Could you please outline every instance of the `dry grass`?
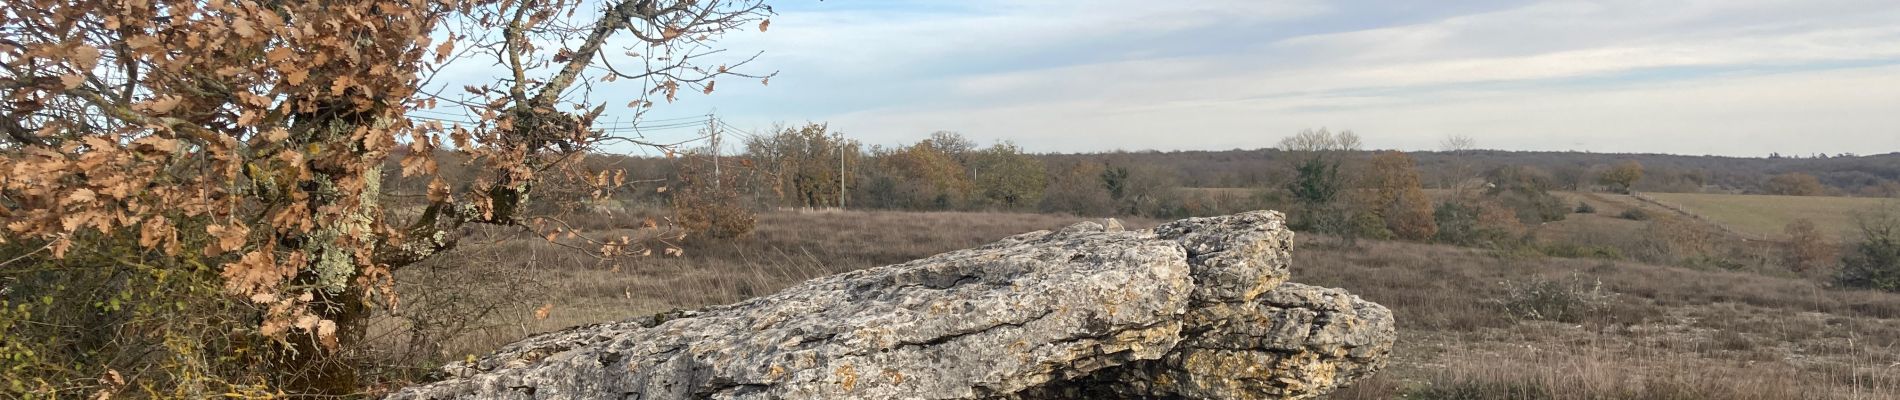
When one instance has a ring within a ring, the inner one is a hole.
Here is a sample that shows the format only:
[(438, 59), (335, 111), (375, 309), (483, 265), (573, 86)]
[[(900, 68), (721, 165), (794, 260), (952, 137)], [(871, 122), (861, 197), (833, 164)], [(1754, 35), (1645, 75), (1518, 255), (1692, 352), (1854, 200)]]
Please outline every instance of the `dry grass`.
[(1797, 219), (1808, 219), (1817, 224), (1824, 235), (1836, 240), (1846, 237), (1855, 227), (1855, 213), (1874, 208), (1892, 199), (1840, 197), (1704, 194), (1692, 193), (1646, 193), (1645, 195), (1667, 203), (1675, 204), (1692, 212), (1742, 231), (1768, 237), (1781, 237), (1785, 226)]
[[(1485, 251), (1437, 245), (1367, 241), (1356, 247), (1338, 247), (1327, 239), (1302, 234), (1296, 247), (1295, 281), (1343, 288), (1392, 308), (1399, 319), (1401, 337), (1391, 369), (1333, 396), (1340, 399), (1900, 399), (1900, 294), (1831, 290), (1811, 281), (1720, 270), (1702, 270), (1610, 261), (1499, 256)], [(409, 285), (461, 283), (458, 290), (490, 294), (502, 306), (470, 330), (437, 340), (431, 356), (409, 361), (415, 369), (485, 351), (534, 332), (684, 308), (726, 303), (772, 292), (812, 277), (918, 258), (1027, 231), (1061, 227), (1085, 218), (1028, 214), (972, 213), (839, 212), (761, 214), (755, 235), (734, 241), (688, 243), (685, 257), (640, 259), (623, 265), (599, 265), (568, 250), (529, 239), (497, 234), (493, 245), (471, 247), (437, 266), (400, 271), (399, 276)], [(1608, 296), (1573, 323), (1512, 318), (1500, 305), (1513, 285), (1551, 281), (1599, 283)], [(387, 316), (382, 331), (395, 331), (403, 322)], [(534, 309), (551, 304), (547, 320), (534, 319)], [(404, 341), (389, 338), (387, 347), (404, 348)], [(1146, 220), (1127, 223), (1136, 228), (1156, 224)]]
[[(1407, 243), (1373, 242), (1354, 249), (1305, 244), (1296, 252), (1294, 277), (1303, 283), (1340, 287), (1392, 308), (1400, 321), (1401, 339), (1392, 369), (1333, 398), (1348, 399), (1900, 399), (1900, 294), (1829, 290), (1809, 281), (1744, 273), (1577, 259), (1526, 259), (1494, 256), (1475, 250)], [(1598, 280), (1615, 300), (1580, 323), (1514, 320), (1495, 305), (1515, 282)]]

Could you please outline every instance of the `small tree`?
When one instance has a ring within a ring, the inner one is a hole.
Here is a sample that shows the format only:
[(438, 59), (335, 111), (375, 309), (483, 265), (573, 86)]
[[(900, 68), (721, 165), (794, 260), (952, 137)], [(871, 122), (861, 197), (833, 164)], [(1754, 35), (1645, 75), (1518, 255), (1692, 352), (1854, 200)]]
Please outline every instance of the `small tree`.
[(1788, 223), (1784, 228), (1784, 233), (1787, 237), (1787, 241), (1783, 245), (1783, 259), (1788, 268), (1796, 272), (1806, 272), (1819, 267), (1835, 257), (1835, 250), (1828, 243), (1814, 223), (1808, 219), (1802, 218)]
[[(466, 1), (240, 1), (156, 0), (9, 2), (0, 21), (0, 227), (0, 279), (9, 283), (0, 300), (0, 375), (10, 388), (49, 397), (90, 397), (104, 376), (118, 376), (156, 397), (204, 398), (272, 392), (338, 396), (360, 393), (351, 346), (362, 342), (372, 306), (391, 301), (394, 271), (451, 250), (476, 223), (549, 231), (529, 211), (533, 190), (550, 172), (570, 171), (589, 150), (606, 140), (640, 141), (591, 126), (606, 108), (580, 94), (617, 79), (641, 88), (614, 100), (641, 109), (685, 91), (712, 92), (714, 79), (742, 77), (747, 58), (720, 60), (716, 38), (765, 19), (772, 10), (758, 0)], [(431, 176), (420, 213), (398, 213), (383, 206), (384, 160), (397, 156), (401, 176)], [(463, 183), (439, 178), (435, 156), (452, 150), (469, 156), (477, 176)], [(487, 69), (497, 73), (491, 80), (453, 89), (430, 83), (438, 70), (469, 76)], [(458, 108), (476, 120), (445, 124), (410, 116), (438, 106)], [(638, 243), (600, 243), (603, 256), (640, 251)]]
[(1642, 179), (1644, 175), (1644, 168), (1638, 161), (1630, 160), (1618, 164), (1602, 172), (1597, 179), (1599, 183), (1618, 193), (1630, 193), (1634, 184)]
[(879, 158), (877, 168), (894, 179), (888, 183), (871, 183), (875, 185), (886, 185), (891, 186), (890, 203), (898, 208), (915, 209), (951, 209), (964, 207), (975, 190), (975, 184), (965, 166), (957, 161), (954, 154), (945, 152), (942, 148), (926, 141), (893, 151)]
[(1004, 142), (972, 154), (968, 165), (975, 170), (977, 190), (989, 204), (1008, 209), (1018, 209), (1037, 206), (1040, 202), (1047, 183), (1046, 172), (1041, 161), (1023, 153), (1021, 149), (1012, 143)]
[(1900, 204), (1890, 202), (1873, 210), (1857, 213), (1859, 241), (1848, 250), (1842, 261), (1842, 267), (1836, 279), (1843, 286), (1874, 289), (1900, 293)]
[(1294, 159), (1296, 178), (1286, 186), (1300, 206), (1299, 212), (1295, 214), (1294, 225), (1304, 229), (1312, 229), (1340, 236), (1349, 240), (1359, 231), (1357, 218), (1352, 215), (1355, 210), (1338, 203), (1347, 184), (1341, 169), (1347, 155), (1360, 149), (1362, 144), (1358, 136), (1350, 131), (1343, 131), (1336, 134), (1322, 128), (1318, 130), (1304, 130), (1281, 141), (1279, 147)]
[(667, 190), (675, 213), (675, 222), (690, 235), (719, 239), (741, 237), (751, 233), (756, 224), (756, 216), (743, 197), (739, 190), (744, 180), (742, 176), (753, 171), (738, 165), (717, 165), (719, 159), (700, 152), (693, 152), (681, 157), (678, 181)]
[(820, 123), (809, 123), (801, 126), (776, 129), (776, 134), (753, 137), (747, 140), (745, 157), (759, 166), (764, 185), (781, 204), (800, 207), (843, 207), (841, 192), (848, 189), (849, 169), (858, 164), (860, 152), (858, 143)]
[(1411, 157), (1402, 152), (1393, 151), (1374, 156), (1366, 182), (1373, 192), (1374, 210), (1383, 220), (1388, 230), (1397, 237), (1409, 240), (1430, 240), (1438, 231), (1433, 217), (1434, 209), (1431, 201), (1422, 190), (1416, 163)]
[(1041, 205), (1042, 210), (1046, 212), (1063, 212), (1087, 216), (1104, 216), (1113, 214), (1115, 210), (1115, 199), (1110, 192), (1106, 183), (1107, 167), (1100, 163), (1091, 161), (1074, 161), (1050, 166), (1049, 179)]

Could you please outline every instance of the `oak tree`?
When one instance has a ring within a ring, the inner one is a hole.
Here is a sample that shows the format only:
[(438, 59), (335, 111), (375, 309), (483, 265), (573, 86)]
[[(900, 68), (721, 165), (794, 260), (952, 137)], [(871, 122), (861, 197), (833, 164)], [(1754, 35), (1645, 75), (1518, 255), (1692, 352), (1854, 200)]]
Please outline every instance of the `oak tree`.
[[(0, 17), (0, 218), (0, 274), (5, 274), (5, 374), (15, 390), (70, 395), (138, 386), (155, 395), (201, 398), (242, 389), (314, 394), (354, 393), (356, 367), (335, 358), (362, 336), (362, 319), (374, 305), (394, 302), (391, 272), (454, 248), (468, 225), (490, 223), (555, 234), (563, 228), (525, 213), (537, 183), (549, 176), (577, 176), (568, 166), (599, 145), (615, 141), (640, 142), (591, 127), (608, 105), (589, 95), (596, 85), (624, 81), (635, 113), (689, 91), (711, 92), (719, 78), (767, 79), (772, 75), (741, 72), (751, 57), (729, 57), (713, 44), (723, 33), (766, 28), (771, 9), (757, 0), (614, 0), (596, 3), (577, 0), (18, 0)], [(432, 178), (423, 212), (399, 218), (380, 203), (383, 159), (400, 155), (400, 176), (435, 176), (440, 151), (460, 152), (480, 173), (465, 183)], [(604, 257), (646, 252), (640, 242), (586, 238)], [(416, 120), (411, 113), (434, 108), (471, 116), (461, 124)], [(585, 173), (602, 191), (625, 181), (623, 173)], [(443, 83), (486, 68), (497, 73), (459, 88)]]

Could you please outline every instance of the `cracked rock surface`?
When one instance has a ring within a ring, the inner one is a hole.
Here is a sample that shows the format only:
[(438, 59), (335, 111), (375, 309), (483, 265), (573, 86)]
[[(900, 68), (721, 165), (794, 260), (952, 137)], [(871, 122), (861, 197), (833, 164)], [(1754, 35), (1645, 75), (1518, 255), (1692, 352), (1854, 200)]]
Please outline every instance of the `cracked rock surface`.
[(1168, 223), (1151, 230), (1123, 231), (1118, 224), (1081, 223), (1056, 231), (1030, 232), (972, 249), (954, 251), (919, 260), (814, 279), (769, 296), (728, 305), (580, 327), (533, 336), (478, 359), (444, 366), (444, 380), (397, 391), (390, 399), (596, 399), (781, 399), (1170, 398), (1310, 398), (1382, 368), (1395, 336), (1390, 311), (1340, 290), (1286, 283), (1292, 235), (1277, 212), (1263, 211)]

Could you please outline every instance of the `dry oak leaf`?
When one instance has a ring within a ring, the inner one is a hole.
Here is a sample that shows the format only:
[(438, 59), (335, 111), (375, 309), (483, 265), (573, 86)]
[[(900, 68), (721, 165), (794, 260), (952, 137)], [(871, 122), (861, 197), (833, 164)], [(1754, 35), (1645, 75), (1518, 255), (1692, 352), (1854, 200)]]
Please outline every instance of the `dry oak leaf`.
[(236, 250), (244, 244), (246, 237), (249, 233), (249, 229), (241, 225), (233, 225), (229, 226), (213, 224), (206, 226), (207, 233), (217, 238), (217, 241), (210, 246), (216, 250), (211, 253), (220, 253), (228, 251)]

